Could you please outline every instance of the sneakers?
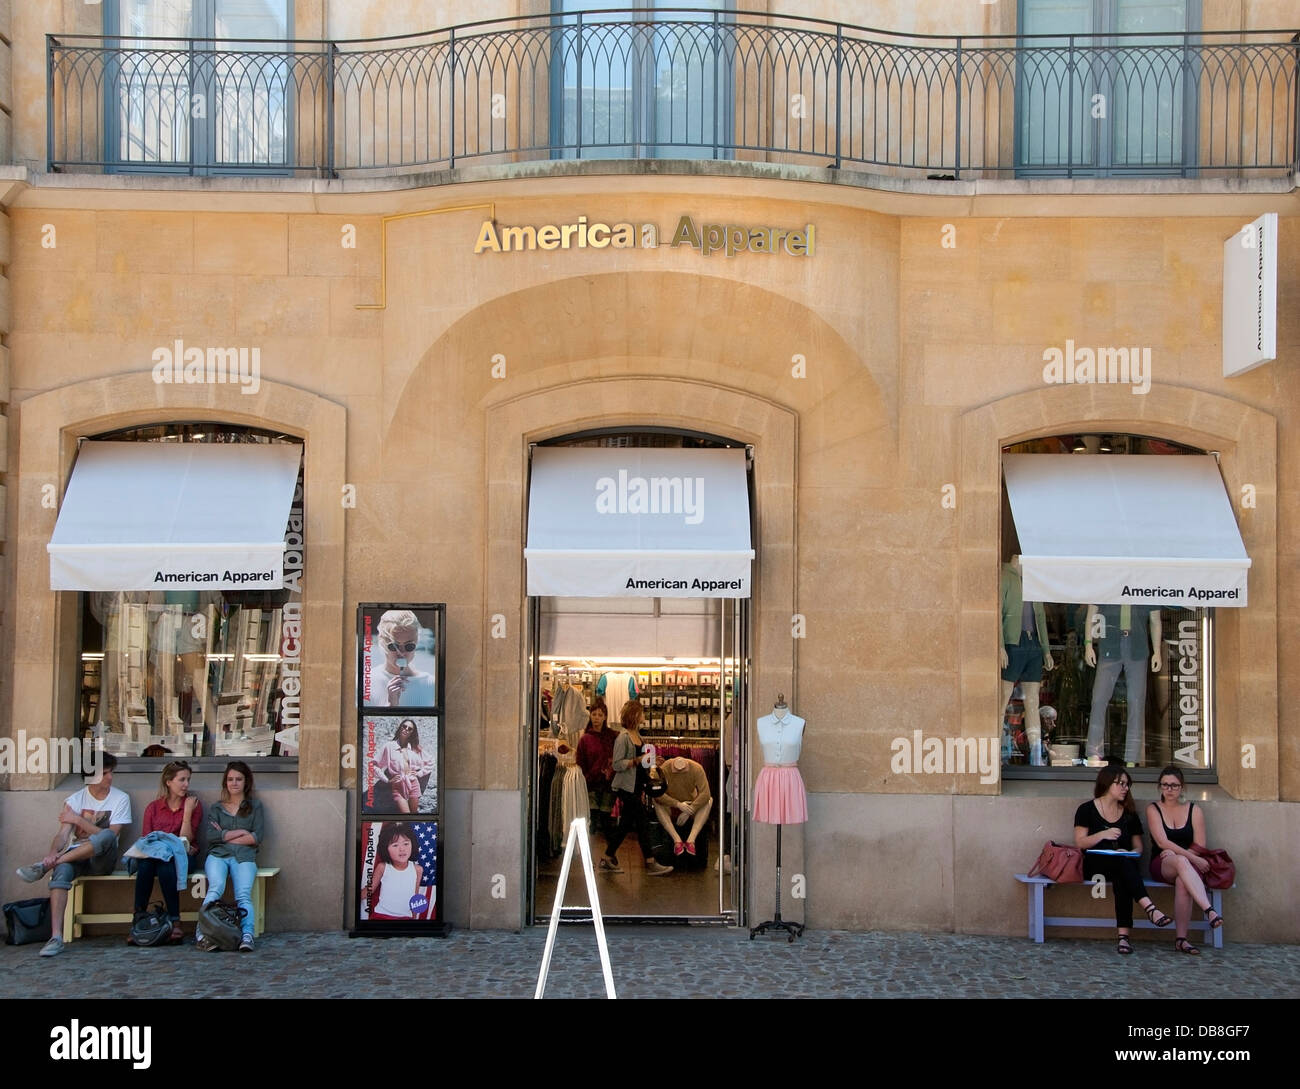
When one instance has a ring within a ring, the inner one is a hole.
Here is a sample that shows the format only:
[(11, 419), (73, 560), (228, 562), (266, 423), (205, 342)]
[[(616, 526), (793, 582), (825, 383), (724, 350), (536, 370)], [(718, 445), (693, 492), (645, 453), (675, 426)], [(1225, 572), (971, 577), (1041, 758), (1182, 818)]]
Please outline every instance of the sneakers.
[(212, 952), (219, 951), (219, 947), (215, 942), (208, 938), (200, 936), (196, 938), (194, 945), (195, 949), (205, 952)]
[(611, 859), (607, 856), (602, 856), (598, 863), (598, 867), (601, 871), (611, 873), (622, 873), (623, 871), (616, 859)]
[(16, 871), (17, 876), (26, 883), (33, 883), (39, 880), (48, 871), (43, 862), (38, 862), (30, 865), (19, 867)]
[(61, 954), (64, 950), (64, 942), (61, 935), (55, 934), (45, 943), (39, 953), (40, 957), (51, 957)]
[(673, 867), (660, 865), (656, 860), (651, 859), (646, 862), (646, 876), (662, 876), (673, 872)]
[(244, 935), (241, 940), (238, 949), (239, 952), (252, 952), (254, 947), (252, 935)]

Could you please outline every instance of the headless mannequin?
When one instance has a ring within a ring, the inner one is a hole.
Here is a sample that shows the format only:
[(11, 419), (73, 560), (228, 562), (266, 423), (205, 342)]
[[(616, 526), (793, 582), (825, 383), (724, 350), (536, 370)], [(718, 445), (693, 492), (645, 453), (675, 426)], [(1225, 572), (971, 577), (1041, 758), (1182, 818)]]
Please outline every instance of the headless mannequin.
[[(806, 721), (791, 712), (783, 696), (779, 695), (771, 713), (757, 720), (757, 731), (765, 765), (755, 785), (756, 800), (753, 812), (754, 820), (776, 825), (776, 901), (774, 918), (751, 928), (750, 939), (774, 929), (786, 933), (790, 942), (803, 933), (805, 924), (784, 921), (781, 914), (782, 864), (782, 830), (784, 821), (801, 822), (807, 821), (807, 809), (802, 780), (795, 766), (799, 758)], [(769, 776), (785, 786), (785, 797), (767, 801), (765, 784)], [(797, 797), (789, 798), (790, 780), (794, 781)]]
[(666, 793), (654, 799), (655, 812), (660, 824), (668, 833), (675, 844), (683, 842), (674, 825), (673, 814), (675, 810), (679, 813), (675, 824), (682, 826), (693, 817), (691, 829), (685, 842), (693, 845), (705, 825), (713, 807), (713, 800), (708, 791), (708, 787), (701, 765), (684, 757), (674, 757), (665, 763), (661, 771), (669, 769), (674, 773), (686, 773), (698, 768), (698, 779), (704, 782), (704, 789), (697, 789), (691, 798), (677, 798)]
[(773, 707), (772, 713), (759, 719), (757, 723), (758, 734), (765, 765), (779, 766), (798, 764), (806, 721), (792, 713), (787, 705), (780, 703)]
[[(1120, 671), (1124, 671), (1129, 694), (1125, 761), (1132, 767), (1144, 757), (1146, 674), (1138, 668), (1139, 661), (1145, 668), (1147, 651), (1152, 653), (1148, 664), (1152, 673), (1159, 673), (1162, 668), (1162, 619), (1159, 609), (1151, 609), (1145, 634), (1140, 628), (1131, 636), (1120, 633), (1118, 656), (1108, 658), (1109, 668), (1099, 669), (1094, 680), (1093, 705), (1090, 715), (1088, 741), (1088, 758), (1101, 759), (1104, 742), (1105, 711)], [(1106, 619), (1096, 605), (1090, 605), (1087, 612), (1084, 660), (1088, 666), (1097, 667), (1098, 661), (1094, 641), (1106, 639)], [(1149, 635), (1149, 645), (1142, 644)], [(1112, 646), (1115, 633), (1111, 632)]]
[[(1002, 707), (1006, 708), (1015, 686), (1019, 682), (1022, 692), (1025, 720), (1025, 731), (1030, 750), (1030, 763), (1037, 767), (1046, 764), (1041, 743), (1041, 720), (1039, 706), (1040, 702), (1041, 672), (1038, 679), (1014, 681), (1002, 680)], [(1043, 670), (1051, 671), (1055, 664), (1045, 641), (1042, 645), (1043, 657)], [(1022, 578), (1022, 568), (1019, 554), (1011, 556), (1010, 565), (1018, 578)], [(1005, 643), (999, 651), (1000, 668), (1006, 670), (1010, 661)], [(1004, 628), (1009, 619), (1004, 611), (1002, 618)]]

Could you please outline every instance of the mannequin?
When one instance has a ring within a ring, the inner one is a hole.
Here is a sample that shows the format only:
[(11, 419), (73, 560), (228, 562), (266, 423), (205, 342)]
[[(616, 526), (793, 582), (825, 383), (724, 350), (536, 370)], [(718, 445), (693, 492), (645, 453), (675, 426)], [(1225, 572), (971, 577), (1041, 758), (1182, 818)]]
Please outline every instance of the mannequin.
[(756, 728), (765, 763), (757, 778), (754, 791), (753, 820), (777, 825), (776, 878), (776, 907), (774, 919), (751, 928), (751, 940), (758, 934), (772, 929), (787, 932), (789, 941), (802, 934), (805, 925), (783, 921), (781, 914), (781, 847), (782, 825), (804, 823), (808, 820), (805, 788), (797, 766), (806, 722), (792, 713), (783, 695), (779, 694), (771, 714), (759, 719)]
[[(684, 852), (693, 856), (697, 837), (705, 825), (713, 807), (713, 802), (706, 773), (698, 762), (679, 756), (668, 760), (659, 768), (666, 785), (665, 793), (654, 799), (655, 813), (660, 823), (674, 841), (674, 854), (679, 855)], [(674, 825), (674, 812), (678, 813), (675, 824), (682, 827), (691, 820), (691, 829), (684, 843)]]
[(1031, 765), (1041, 766), (1046, 763), (1041, 742), (1041, 722), (1039, 710), (1039, 700), (1043, 670), (1053, 670), (1054, 663), (1050, 650), (1045, 613), (1041, 602), (1024, 602), (1021, 560), (1017, 553), (1003, 566), (1001, 577), (1001, 604), (1002, 648), (999, 655), (1002, 683), (1002, 707), (1006, 708), (1016, 684), (1020, 683), (1025, 713), (1025, 733), (1029, 744)]
[[(1159, 673), (1162, 667), (1162, 621), (1159, 608), (1145, 605), (1091, 605), (1088, 611), (1086, 624), (1085, 663), (1096, 667), (1086, 752), (1091, 761), (1103, 758), (1106, 710), (1120, 673), (1124, 672), (1127, 688), (1127, 725), (1125, 751), (1125, 763), (1132, 768), (1144, 757), (1148, 655), (1150, 672)], [(1100, 664), (1095, 646), (1101, 647)]]
[(562, 847), (573, 819), (589, 816), (589, 798), (584, 774), (577, 762), (577, 749), (590, 718), (582, 693), (564, 677), (559, 682), (552, 700), (552, 726), (559, 743), (556, 748), (557, 766), (551, 789), (550, 831), (553, 848), (557, 853)]

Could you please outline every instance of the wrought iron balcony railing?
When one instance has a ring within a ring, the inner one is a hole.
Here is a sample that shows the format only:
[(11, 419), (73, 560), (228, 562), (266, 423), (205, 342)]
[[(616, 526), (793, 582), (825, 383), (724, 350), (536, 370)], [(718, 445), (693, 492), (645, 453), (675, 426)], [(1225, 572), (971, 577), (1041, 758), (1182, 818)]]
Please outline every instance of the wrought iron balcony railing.
[(1300, 123), (1299, 36), (1290, 31), (1097, 36), (937, 37), (898, 34), (802, 17), (683, 8), (650, 12), (621, 9), (473, 23), (401, 38), (348, 41), (231, 42), (48, 35), (47, 143), (51, 170), (348, 176), (552, 158), (712, 158), (841, 167), (905, 176), (982, 177), (1116, 175), (1206, 176), (1284, 174), (1297, 168)]

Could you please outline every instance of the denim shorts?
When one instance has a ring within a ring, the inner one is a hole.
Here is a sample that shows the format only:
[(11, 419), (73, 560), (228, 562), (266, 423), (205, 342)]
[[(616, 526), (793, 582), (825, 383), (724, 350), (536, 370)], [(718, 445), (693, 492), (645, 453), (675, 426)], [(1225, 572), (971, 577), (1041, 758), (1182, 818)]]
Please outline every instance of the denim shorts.
[(1001, 673), (1002, 680), (1015, 683), (1020, 681), (1040, 682), (1042, 678), (1044, 659), (1043, 651), (1039, 642), (1029, 633), (1022, 632), (1020, 643), (1016, 645), (1005, 644), (1008, 663)]
[(102, 829), (90, 837), (89, 843), (94, 847), (94, 854), (91, 858), (68, 862), (60, 862), (55, 865), (48, 886), (53, 889), (71, 889), (73, 880), (77, 877), (85, 875), (99, 876), (113, 872), (118, 858), (119, 846), (117, 835), (110, 829)]

